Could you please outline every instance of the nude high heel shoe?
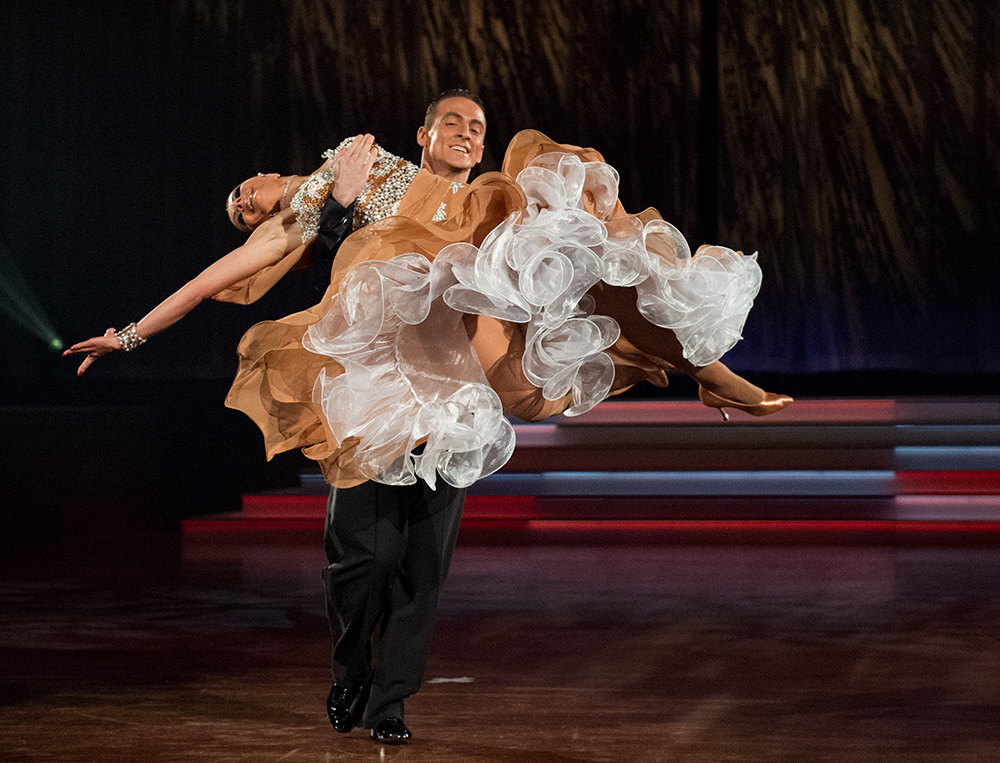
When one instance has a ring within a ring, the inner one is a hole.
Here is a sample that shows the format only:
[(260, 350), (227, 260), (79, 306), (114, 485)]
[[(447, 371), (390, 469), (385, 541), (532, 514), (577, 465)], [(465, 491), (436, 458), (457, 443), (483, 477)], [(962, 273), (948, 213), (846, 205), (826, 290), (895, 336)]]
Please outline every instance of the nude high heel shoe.
[(758, 417), (770, 415), (779, 412), (793, 402), (793, 398), (786, 395), (780, 395), (766, 392), (763, 400), (755, 404), (745, 404), (726, 399), (704, 388), (699, 385), (699, 399), (704, 405), (718, 409), (722, 416), (723, 421), (728, 422), (730, 418), (724, 407), (727, 407), (743, 411), (751, 415)]

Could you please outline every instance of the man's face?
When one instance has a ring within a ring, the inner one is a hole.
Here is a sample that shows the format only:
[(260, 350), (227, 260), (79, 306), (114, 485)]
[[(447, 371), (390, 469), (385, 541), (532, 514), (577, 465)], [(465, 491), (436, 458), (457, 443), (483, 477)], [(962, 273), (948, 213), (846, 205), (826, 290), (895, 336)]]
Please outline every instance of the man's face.
[(437, 106), (433, 123), (429, 129), (422, 125), (418, 130), (418, 144), (423, 147), (423, 163), (436, 173), (441, 174), (468, 171), (481, 161), (483, 153), (486, 124), (483, 110), (474, 102), (462, 97), (451, 97), (441, 101)]

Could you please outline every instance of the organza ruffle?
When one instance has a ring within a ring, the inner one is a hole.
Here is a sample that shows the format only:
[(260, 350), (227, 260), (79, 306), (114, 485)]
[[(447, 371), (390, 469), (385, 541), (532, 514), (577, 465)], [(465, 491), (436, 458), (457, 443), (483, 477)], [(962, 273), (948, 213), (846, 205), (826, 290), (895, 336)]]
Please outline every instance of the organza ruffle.
[[(409, 484), (420, 478), (433, 486), (439, 478), (462, 488), (500, 468), (511, 455), (515, 435), (506, 415), (534, 421), (556, 413), (579, 414), (642, 379), (663, 386), (671, 369), (711, 364), (736, 342), (761, 280), (757, 260), (722, 247), (703, 248), (693, 255), (681, 234), (651, 209), (637, 215), (627, 214), (617, 199), (619, 176), (596, 151), (557, 143), (534, 131), (524, 131), (511, 140), (501, 173), (488, 173), (462, 188), (421, 170), (400, 202), (399, 215), (355, 231), (338, 250), (325, 299), (309, 310), (251, 327), (239, 345), (240, 367), (226, 404), (249, 415), (263, 432), (268, 456), (297, 447), (320, 465), (329, 484), (344, 488), (371, 479), (390, 484)], [(258, 296), (274, 278), (264, 272), (258, 286), (237, 292), (238, 299)]]
[(568, 400), (562, 413), (573, 416), (591, 409), (611, 392), (616, 370), (607, 350), (620, 338), (619, 325), (610, 317), (594, 313), (594, 301), (587, 293), (599, 283), (637, 287), (637, 308), (651, 323), (674, 330), (690, 363), (707, 366), (735, 344), (761, 280), (756, 260), (721, 247), (702, 248), (694, 257), (677, 228), (659, 219), (643, 224), (637, 217), (608, 218), (617, 207), (618, 173), (604, 162), (582, 162), (576, 154), (552, 152), (537, 157), (515, 178), (528, 200), (523, 214), (513, 213), (477, 246), (464, 242), (444, 246), (432, 260), (416, 253), (357, 264), (349, 271), (325, 316), (307, 330), (304, 348), (330, 357), (344, 369), (343, 374), (319, 376), (313, 393), (337, 440), (358, 439), (354, 461), (366, 476), (388, 484), (409, 484), (419, 477), (434, 486), (436, 472), (448, 483), (462, 488), (502, 467), (514, 446), (513, 430), (469, 343), (462, 315), (481, 315), (524, 326), (523, 375), (548, 401)]
[(313, 390), (314, 401), (320, 405), (335, 438), (342, 443), (352, 437), (359, 442), (352, 457), (363, 475), (386, 484), (413, 484), (419, 477), (434, 488), (437, 474), (452, 486), (465, 487), (502, 467), (514, 450), (514, 429), (504, 416), (498, 395), (492, 390), (470, 346), (462, 316), (435, 298), (435, 269), (425, 256), (407, 253), (385, 261), (362, 262), (351, 269), (326, 314), (305, 333), (304, 349), (333, 358), (344, 370), (338, 375), (319, 374)]

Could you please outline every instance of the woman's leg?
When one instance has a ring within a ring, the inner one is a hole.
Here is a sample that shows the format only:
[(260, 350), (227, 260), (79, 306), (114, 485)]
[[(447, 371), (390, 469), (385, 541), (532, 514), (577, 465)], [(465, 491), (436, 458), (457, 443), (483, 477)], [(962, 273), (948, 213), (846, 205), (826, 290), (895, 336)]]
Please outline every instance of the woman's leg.
[(639, 313), (636, 303), (636, 289), (603, 285), (592, 290), (591, 294), (597, 302), (596, 312), (614, 318), (621, 329), (622, 337), (638, 350), (654, 359), (660, 359), (671, 369), (685, 373), (711, 392), (725, 399), (745, 405), (756, 405), (766, 398), (765, 391), (734, 373), (722, 363), (717, 361), (706, 366), (695, 366), (684, 357), (681, 344), (672, 330), (654, 325)]
[[(614, 318), (621, 330), (621, 338), (608, 352), (615, 362), (615, 379), (610, 393), (615, 394), (644, 379), (665, 387), (667, 371), (679, 371), (693, 378), (700, 386), (720, 399), (747, 408), (767, 403), (767, 412), (774, 412), (775, 397), (732, 371), (719, 360), (703, 367), (694, 365), (683, 356), (683, 348), (673, 331), (650, 323), (637, 309), (635, 289), (602, 285), (590, 291), (596, 302), (596, 313)], [(522, 326), (483, 316), (466, 316), (466, 325), (470, 340), (493, 388), (500, 396), (505, 412), (527, 421), (538, 421), (565, 410), (572, 404), (570, 393), (556, 401), (545, 400), (540, 389), (525, 378), (521, 362), (525, 346)], [(706, 403), (718, 408), (715, 400), (702, 396)]]
[(539, 421), (565, 410), (571, 403), (571, 394), (554, 401), (544, 399), (541, 389), (531, 383), (524, 375), (522, 362), (525, 346), (522, 326), (481, 315), (466, 317), (466, 325), (471, 343), (493, 389), (500, 397), (504, 412), (526, 421)]

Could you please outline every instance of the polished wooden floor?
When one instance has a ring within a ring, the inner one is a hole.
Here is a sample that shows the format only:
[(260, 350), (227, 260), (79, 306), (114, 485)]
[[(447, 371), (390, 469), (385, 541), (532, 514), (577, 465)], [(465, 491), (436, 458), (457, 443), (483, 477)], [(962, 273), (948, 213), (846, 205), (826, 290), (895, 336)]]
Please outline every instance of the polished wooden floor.
[(338, 736), (325, 719), (329, 648), (320, 581), (321, 543), (314, 531), (159, 537), (62, 549), (57, 554), (6, 555), (0, 592), (0, 759), (7, 761), (439, 761), (543, 763), (567, 761), (855, 761), (1000, 761), (1000, 551), (982, 544), (967, 547), (761, 544), (460, 544), (444, 599), (424, 688), (409, 701), (406, 719), (415, 736), (408, 747), (380, 747), (359, 730)]

